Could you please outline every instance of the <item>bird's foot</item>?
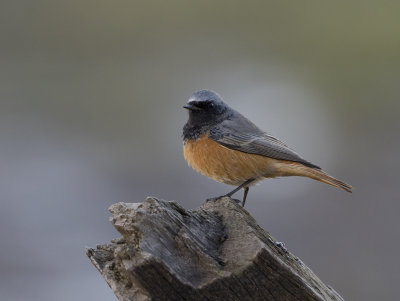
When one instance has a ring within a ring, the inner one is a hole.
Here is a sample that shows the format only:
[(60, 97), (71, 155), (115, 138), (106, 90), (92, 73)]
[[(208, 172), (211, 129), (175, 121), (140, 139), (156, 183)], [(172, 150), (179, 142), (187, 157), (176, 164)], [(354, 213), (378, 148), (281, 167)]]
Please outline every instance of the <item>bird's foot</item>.
[(239, 204), (243, 203), (242, 202), (242, 201), (237, 199), (231, 198), (232, 200)]

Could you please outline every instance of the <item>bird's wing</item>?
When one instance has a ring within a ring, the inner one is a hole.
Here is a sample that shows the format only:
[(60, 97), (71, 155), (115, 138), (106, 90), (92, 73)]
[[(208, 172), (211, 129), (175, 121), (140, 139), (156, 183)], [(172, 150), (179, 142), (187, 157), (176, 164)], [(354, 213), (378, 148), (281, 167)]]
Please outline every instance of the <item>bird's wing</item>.
[(282, 142), (276, 138), (262, 131), (245, 117), (237, 113), (229, 119), (224, 121), (213, 128), (210, 132), (210, 137), (211, 139), (228, 148), (246, 153), (255, 154), (277, 159), (298, 162), (310, 167), (320, 169), (319, 167), (303, 159), (295, 152), (288, 147)]

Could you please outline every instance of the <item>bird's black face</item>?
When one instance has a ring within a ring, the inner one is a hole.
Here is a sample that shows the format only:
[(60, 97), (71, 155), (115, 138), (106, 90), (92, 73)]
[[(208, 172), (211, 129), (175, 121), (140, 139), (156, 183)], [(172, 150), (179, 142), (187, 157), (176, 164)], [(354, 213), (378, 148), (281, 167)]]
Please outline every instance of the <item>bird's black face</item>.
[(223, 121), (225, 114), (229, 108), (222, 100), (220, 96), (214, 92), (207, 90), (202, 90), (194, 93), (189, 99), (188, 103), (183, 107), (189, 110), (189, 123), (199, 126), (204, 125), (211, 125)]

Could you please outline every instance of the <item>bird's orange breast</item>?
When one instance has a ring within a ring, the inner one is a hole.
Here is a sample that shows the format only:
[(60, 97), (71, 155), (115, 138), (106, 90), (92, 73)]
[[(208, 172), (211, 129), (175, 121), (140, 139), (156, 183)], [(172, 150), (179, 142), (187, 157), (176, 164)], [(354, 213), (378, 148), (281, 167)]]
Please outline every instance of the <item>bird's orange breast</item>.
[(233, 185), (240, 185), (247, 180), (252, 178), (259, 179), (266, 177), (273, 177), (278, 176), (276, 167), (279, 160), (258, 155), (245, 153), (238, 151), (229, 149), (212, 140), (206, 134), (196, 140), (189, 140), (185, 142), (184, 149), (184, 156), (190, 166), (202, 174), (220, 182)]

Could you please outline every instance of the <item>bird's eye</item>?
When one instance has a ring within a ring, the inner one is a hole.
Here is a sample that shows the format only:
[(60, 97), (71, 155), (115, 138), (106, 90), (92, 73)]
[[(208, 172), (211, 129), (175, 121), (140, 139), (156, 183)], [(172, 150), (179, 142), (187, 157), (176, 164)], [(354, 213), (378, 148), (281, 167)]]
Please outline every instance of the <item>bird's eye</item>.
[(214, 103), (210, 102), (209, 104), (208, 102), (208, 108), (212, 109), (213, 107), (214, 109)]

